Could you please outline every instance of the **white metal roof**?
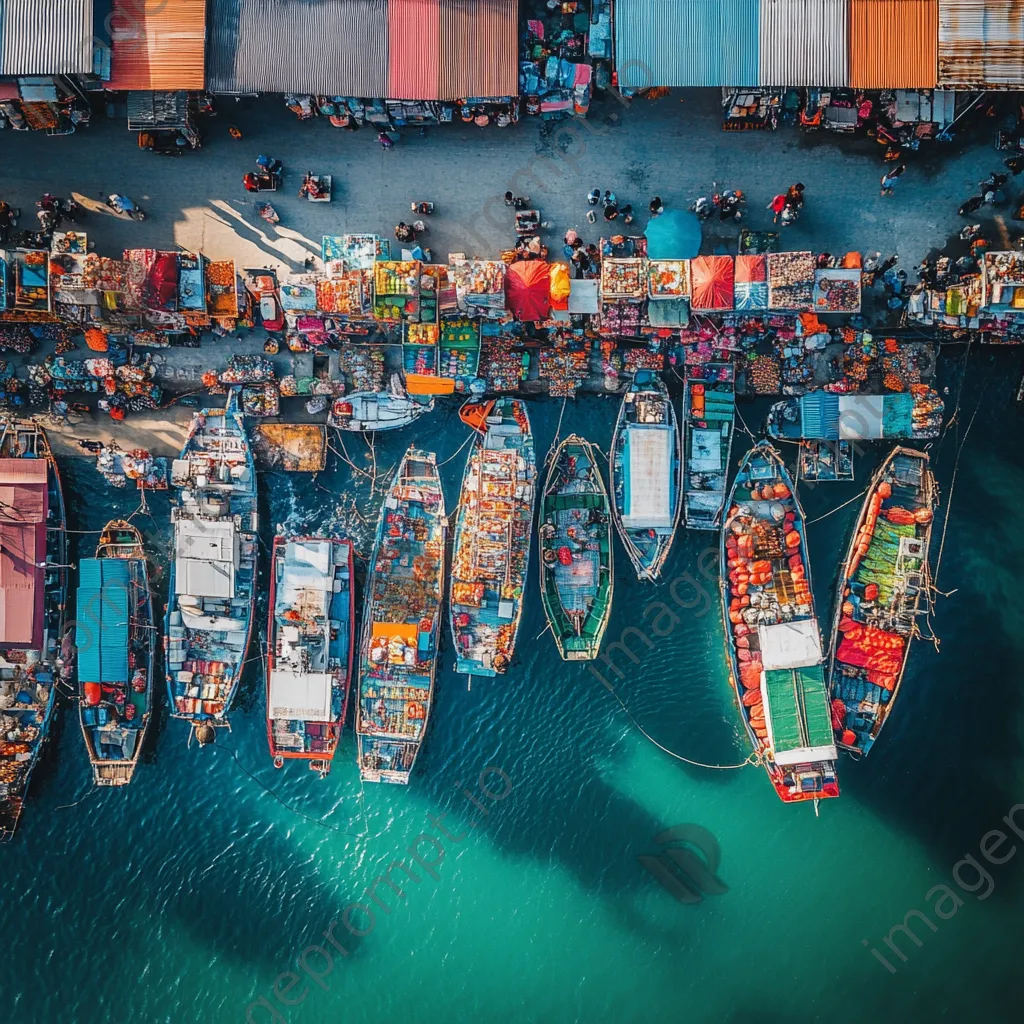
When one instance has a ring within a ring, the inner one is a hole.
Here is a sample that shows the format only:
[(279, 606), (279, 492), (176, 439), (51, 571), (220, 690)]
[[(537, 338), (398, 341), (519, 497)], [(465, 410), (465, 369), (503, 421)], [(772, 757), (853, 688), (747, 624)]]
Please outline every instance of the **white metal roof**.
[(794, 669), (818, 664), (822, 660), (820, 636), (816, 620), (810, 619), (784, 623), (758, 626), (758, 633), (764, 671), (779, 669)]
[(235, 572), (239, 563), (239, 542), (234, 522), (230, 520), (201, 520), (181, 519), (175, 523), (175, 592), (179, 595), (216, 598), (233, 598), (235, 593)]

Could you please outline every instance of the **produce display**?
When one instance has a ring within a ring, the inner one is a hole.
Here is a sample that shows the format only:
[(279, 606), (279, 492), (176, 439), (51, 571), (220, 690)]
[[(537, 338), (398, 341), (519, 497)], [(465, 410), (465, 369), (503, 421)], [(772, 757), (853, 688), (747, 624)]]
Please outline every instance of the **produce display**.
[(647, 281), (644, 274), (644, 261), (638, 258), (623, 259), (605, 258), (601, 262), (601, 292), (603, 300), (640, 300), (647, 294)]
[(813, 307), (816, 312), (859, 312), (861, 305), (861, 270), (837, 268), (816, 270), (814, 277)]
[(813, 254), (809, 251), (770, 253), (766, 255), (769, 287), (769, 307), (775, 309), (810, 310), (813, 304), (813, 293), (815, 277), (815, 262)]
[(651, 299), (681, 297), (689, 294), (689, 261), (683, 260), (651, 260), (648, 264), (648, 294)]

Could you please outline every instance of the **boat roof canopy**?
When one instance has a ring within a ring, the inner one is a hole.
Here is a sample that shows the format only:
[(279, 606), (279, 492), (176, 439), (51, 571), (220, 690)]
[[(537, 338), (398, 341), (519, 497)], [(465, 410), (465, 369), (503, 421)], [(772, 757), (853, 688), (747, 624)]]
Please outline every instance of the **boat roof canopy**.
[(328, 722), (335, 720), (331, 710), (332, 684), (332, 674), (321, 672), (296, 673), (288, 670), (274, 669), (271, 673), (269, 697), (269, 712), (271, 718), (276, 719)]
[(666, 424), (630, 424), (626, 429), (624, 458), (625, 464), (622, 523), (628, 529), (648, 529), (671, 528), (673, 524), (672, 507), (673, 456), (674, 434), (672, 427)]
[(819, 664), (822, 660), (820, 636), (816, 620), (807, 619), (798, 621), (758, 626), (758, 633), (763, 667), (766, 672), (779, 669), (792, 669)]
[(175, 532), (175, 591), (177, 595), (227, 599), (235, 597), (235, 573), (240, 563), (240, 545), (237, 531), (233, 520), (200, 520), (185, 519), (177, 521)]

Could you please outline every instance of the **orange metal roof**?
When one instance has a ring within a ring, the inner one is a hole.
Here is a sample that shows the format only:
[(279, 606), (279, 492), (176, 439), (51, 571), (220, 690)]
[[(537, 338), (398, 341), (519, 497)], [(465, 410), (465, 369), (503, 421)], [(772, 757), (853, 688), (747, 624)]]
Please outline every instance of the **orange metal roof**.
[(112, 45), (112, 73), (107, 88), (114, 90), (141, 90), (172, 91), (182, 89), (200, 89), (204, 87), (205, 71), (206, 0), (164, 0), (161, 4), (148, 0), (114, 0), (110, 22)]
[(849, 59), (849, 85), (860, 88), (897, 88), (901, 89), (934, 88), (937, 82), (938, 0), (850, 0)]

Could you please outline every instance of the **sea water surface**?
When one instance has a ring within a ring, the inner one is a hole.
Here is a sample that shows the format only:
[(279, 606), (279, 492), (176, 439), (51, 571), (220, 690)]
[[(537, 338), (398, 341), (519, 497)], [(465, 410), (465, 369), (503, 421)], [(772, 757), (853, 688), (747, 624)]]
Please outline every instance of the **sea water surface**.
[[(652, 599), (671, 603), (670, 583), (687, 572), (706, 589), (706, 600), (686, 581), (676, 591), (690, 605), (652, 647), (632, 641), (638, 665), (617, 654), (622, 676), (602, 666), (614, 694), (585, 666), (562, 664), (544, 627), (533, 562), (515, 667), (502, 679), (456, 677), (446, 622), (433, 719), (412, 783), (406, 788), (359, 784), (351, 725), (326, 780), (294, 763), (275, 771), (267, 752), (259, 642), (227, 733), (210, 749), (187, 748), (187, 727), (167, 717), (165, 696), (142, 763), (130, 787), (94, 791), (73, 703), (65, 702), (58, 735), (36, 777), (16, 840), (0, 850), (3, 1019), (21, 1022), (197, 1021), (398, 1022), (832, 1022), (1019, 1019), (1018, 954), (1024, 898), (1024, 853), (994, 867), (978, 852), (985, 834), (998, 827), (1023, 844), (999, 819), (1023, 800), (1021, 696), (1024, 463), (1015, 353), (975, 347), (947, 349), (939, 377), (951, 409), (964, 382), (956, 423), (933, 446), (943, 502), (932, 550), (934, 562), (958, 451), (960, 457), (937, 585), (946, 592), (931, 623), (941, 643), (916, 643), (897, 709), (868, 761), (840, 761), (841, 798), (813, 807), (782, 805), (760, 769), (708, 770), (671, 757), (638, 732), (619, 702), (657, 743), (694, 761), (731, 766), (749, 754), (728, 683), (716, 583), (700, 576), (697, 559), (718, 538), (681, 530), (659, 587), (637, 583), (620, 548), (610, 640), (636, 624)], [(367, 482), (335, 457), (317, 479), (271, 473), (260, 476), (263, 542), (278, 529), (349, 533), (366, 556), (380, 496), (367, 508)], [(636, 857), (657, 852), (656, 834), (684, 822), (698, 824), (718, 837), (725, 894), (683, 906), (653, 880)], [(467, 430), (449, 406), (376, 444), (376, 465), (388, 470), (410, 441), (438, 452), (449, 510), (457, 503)], [(97, 531), (109, 517), (137, 509), (137, 492), (108, 488), (87, 459), (62, 465), (72, 530)], [(617, 399), (530, 402), (539, 453), (545, 454), (559, 424), (608, 448)], [(828, 623), (835, 577), (860, 501), (810, 525), (809, 545), (818, 614)], [(858, 495), (883, 452), (873, 447), (856, 460), (856, 483), (800, 487), (811, 520)], [(167, 495), (156, 495), (137, 517), (165, 587), (169, 536)], [(898, 932), (899, 959), (882, 940), (914, 908), (928, 912), (934, 928), (910, 917), (920, 945)], [(394, 869), (402, 898), (386, 886), (365, 892), (396, 859), (414, 867), (417, 881)], [(939, 917), (924, 897), (940, 883), (954, 892)], [(744, 419), (757, 434), (768, 403), (740, 404)], [(345, 442), (355, 465), (371, 470), (366, 445), (358, 437)], [(96, 532), (74, 534), (74, 558), (91, 554)], [(967, 854), (986, 867), (990, 882), (967, 864), (953, 869)], [(886, 954), (895, 974), (870, 953), (870, 946)], [(739, 433), (733, 467), (749, 439)]]

